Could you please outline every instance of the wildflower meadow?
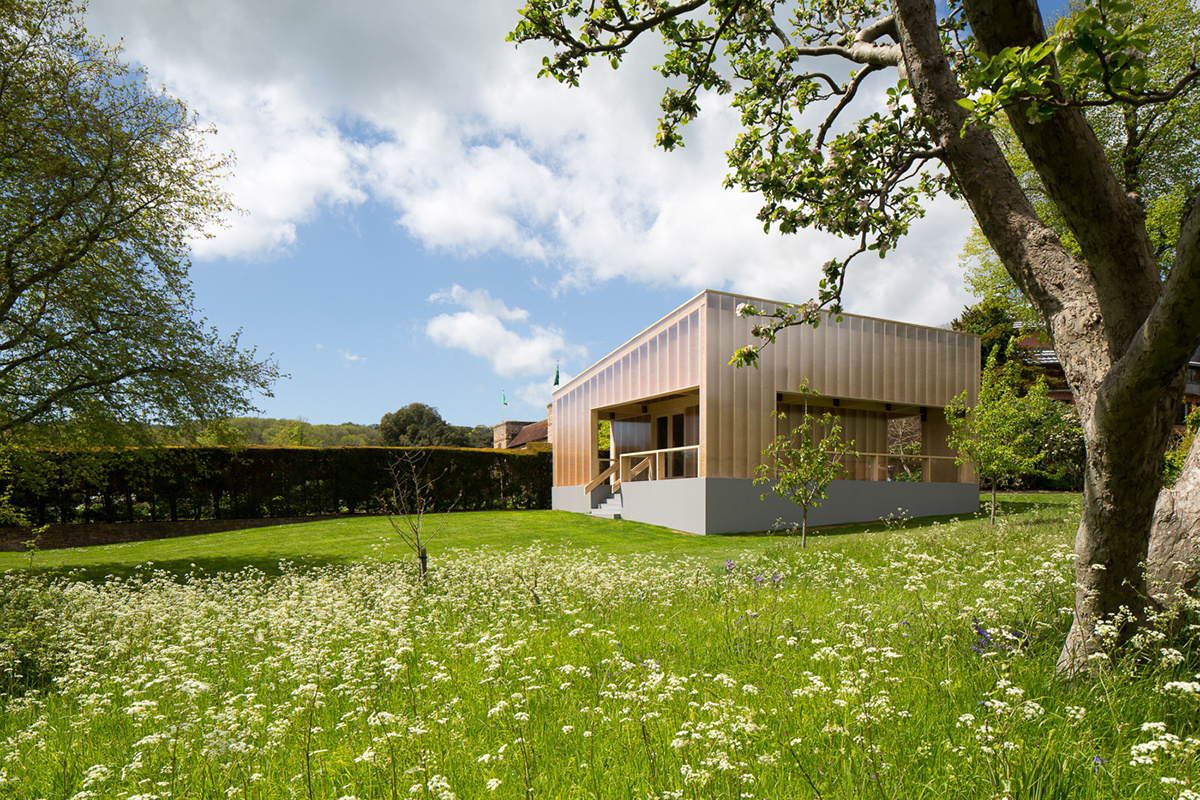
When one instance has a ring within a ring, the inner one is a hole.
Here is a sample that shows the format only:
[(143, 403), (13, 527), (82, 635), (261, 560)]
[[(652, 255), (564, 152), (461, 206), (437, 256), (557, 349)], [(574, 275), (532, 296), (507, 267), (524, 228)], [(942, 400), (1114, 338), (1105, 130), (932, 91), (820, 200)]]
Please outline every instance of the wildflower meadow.
[[(1054, 678), (1053, 664), (1070, 621), (1076, 500), (1058, 496), (998, 520), (902, 521), (811, 539), (806, 549), (789, 537), (726, 539), (727, 559), (683, 551), (623, 553), (548, 541), (442, 550), (422, 582), (413, 560), (376, 553), (342, 564), (181, 573), (144, 568), (120, 577), (44, 576), (14, 567), (0, 575), (6, 617), (0, 700), (0, 796), (14, 800), (233, 798), (375, 799), (538, 798), (1200, 798), (1200, 663), (1194, 607), (1099, 666), (1093, 678), (1070, 683)], [(604, 528), (619, 539), (622, 522)]]

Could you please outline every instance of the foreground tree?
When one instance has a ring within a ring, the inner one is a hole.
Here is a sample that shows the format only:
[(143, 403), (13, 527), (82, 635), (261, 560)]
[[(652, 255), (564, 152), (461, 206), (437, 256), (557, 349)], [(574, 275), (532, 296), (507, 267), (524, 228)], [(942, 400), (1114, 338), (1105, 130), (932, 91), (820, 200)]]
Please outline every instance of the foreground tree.
[[(1166, 447), (1181, 397), (1184, 364), (1200, 338), (1200, 195), (1189, 186), (1178, 234), (1167, 255), (1159, 256), (1147, 232), (1145, 204), (1123, 186), (1082, 108), (1092, 106), (1149, 110), (1195, 91), (1200, 71), (1193, 59), (1161, 74), (1148, 67), (1154, 30), (1133, 20), (1134, 6), (1112, 0), (1095, 0), (1049, 39), (1035, 0), (965, 0), (940, 21), (933, 0), (845, 0), (816, 4), (771, 0), (528, 0), (511, 39), (549, 41), (557, 51), (543, 60), (543, 74), (575, 84), (592, 57), (617, 65), (633, 42), (651, 31), (662, 35), (667, 51), (659, 71), (670, 83), (665, 92), (658, 142), (669, 149), (681, 142), (681, 127), (699, 113), (702, 96), (732, 93), (744, 127), (730, 152), (730, 184), (763, 194), (762, 222), (786, 232), (810, 226), (848, 237), (850, 255), (827, 262), (817, 301), (785, 311), (759, 325), (765, 344), (781, 326), (813, 320), (822, 305), (837, 311), (850, 259), (869, 250), (884, 256), (922, 213), (922, 202), (942, 191), (966, 200), (989, 243), (1044, 324), (1074, 393), (1087, 443), (1084, 509), (1077, 534), (1075, 616), (1058, 664), (1065, 674), (1084, 668), (1099, 644), (1094, 635), (1097, 620), (1120, 617), (1120, 638), (1130, 637), (1145, 622), (1147, 554)], [(995, 116), (1002, 112), (1075, 244), (1070, 247), (1037, 212), (993, 132)], [(897, 70), (886, 108), (847, 119), (868, 82), (888, 68)], [(800, 116), (818, 101), (829, 101), (828, 115), (814, 126)], [(735, 358), (752, 363), (758, 350), (748, 347)]]
[[(1082, 108), (1125, 192), (1136, 195), (1145, 208), (1147, 234), (1161, 271), (1165, 274), (1171, 269), (1180, 226), (1192, 189), (1200, 183), (1200, 120), (1200, 92), (1192, 91), (1162, 103), (1090, 105)], [(1137, 0), (1131, 13), (1134, 20), (1153, 27), (1155, 60), (1146, 66), (1152, 78), (1162, 82), (1189, 68), (1195, 38), (1200, 28), (1200, 10), (1189, 0)], [(1010, 276), (976, 224), (960, 257), (966, 273), (966, 285), (977, 296), (1002, 303), (1018, 320), (1033, 328), (1042, 326), (1036, 310)], [(1001, 118), (994, 131), (1018, 180), (1042, 219), (1054, 228), (1064, 245), (1080, 256), (1078, 244), (1009, 126)]]
[(20, 0), (0, 4), (0, 430), (12, 434), (35, 426), (111, 432), (138, 423), (185, 426), (252, 410), (251, 393), (268, 391), (277, 374), (275, 365), (239, 348), (236, 336), (225, 340), (196, 317), (188, 277), (189, 240), (214, 225), (232, 205), (218, 185), (230, 163), (205, 152), (202, 130), (182, 102), (147, 86), (144, 75), (121, 61), (119, 51), (88, 35), (82, 25), (82, 7), (68, 0)]

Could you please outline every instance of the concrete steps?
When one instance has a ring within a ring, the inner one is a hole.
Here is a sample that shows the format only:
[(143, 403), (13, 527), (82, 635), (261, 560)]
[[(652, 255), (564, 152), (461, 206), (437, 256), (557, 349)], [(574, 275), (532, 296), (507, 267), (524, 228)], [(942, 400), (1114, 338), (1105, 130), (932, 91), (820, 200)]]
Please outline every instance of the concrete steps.
[(591, 515), (611, 519), (622, 519), (621, 515), (623, 508), (621, 494), (616, 494), (603, 502), (591, 511)]

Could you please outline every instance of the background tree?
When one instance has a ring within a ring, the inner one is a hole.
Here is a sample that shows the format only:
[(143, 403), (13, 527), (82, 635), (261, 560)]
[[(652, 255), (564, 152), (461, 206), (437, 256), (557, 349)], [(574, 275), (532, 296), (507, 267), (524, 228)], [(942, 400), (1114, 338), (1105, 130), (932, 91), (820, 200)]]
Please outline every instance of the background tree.
[(311, 424), (301, 418), (296, 420), (256, 417), (239, 417), (228, 420), (227, 425), (239, 435), (239, 443), (247, 445), (289, 445), (297, 443), (295, 428), (299, 428), (300, 441), (306, 446), (321, 447), (375, 446), (381, 444), (377, 425), (362, 425), (349, 422), (338, 424)]
[(1056, 401), (1049, 404), (1044, 417), (1038, 423), (1041, 456), (1040, 473), (1047, 481), (1046, 485), (1050, 488), (1080, 491), (1083, 486), (1086, 463), (1086, 445), (1078, 414), (1073, 405)]
[(450, 427), (442, 418), (437, 409), (422, 403), (412, 403), (391, 413), (384, 414), (379, 423), (380, 438), (386, 446), (434, 446), (451, 444), (446, 440), (453, 437)]
[(285, 447), (294, 447), (313, 446), (314, 442), (309, 434), (312, 426), (302, 416), (295, 419), (279, 421), (279, 425), (272, 430), (268, 444)]
[[(976, 334), (981, 337), (981, 367), (985, 366), (992, 355), (996, 355), (998, 364), (1005, 364), (1010, 354), (1010, 343), (1013, 345), (1011, 352), (1023, 368), (1029, 366), (1029, 348), (1019, 344), (1024, 332), (1018, 327), (1018, 321), (1005, 301), (996, 297), (986, 297), (974, 305), (965, 307), (960, 317), (951, 322), (950, 327), (956, 331)], [(1028, 370), (1024, 370), (1023, 377), (1031, 382), (1035, 376)], [(1036, 334), (1036, 329), (1029, 333)]]
[[(616, 67), (637, 38), (656, 32), (666, 44), (660, 74), (667, 80), (657, 140), (668, 150), (681, 142), (681, 131), (710, 93), (731, 94), (743, 128), (729, 152), (729, 185), (764, 195), (759, 219), (785, 233), (810, 226), (847, 238), (848, 255), (826, 263), (817, 299), (800, 308), (783, 309), (756, 327), (766, 345), (781, 327), (815, 320), (822, 306), (839, 312), (848, 263), (863, 253), (887, 254), (932, 197), (943, 192), (966, 200), (984, 235), (1017, 286), (1034, 303), (1073, 390), (1087, 443), (1084, 508), (1076, 541), (1076, 613), (1058, 664), (1065, 674), (1084, 669), (1100, 644), (1094, 634), (1096, 621), (1122, 614), (1117, 639), (1130, 638), (1145, 622), (1146, 561), (1164, 454), (1181, 397), (1184, 366), (1200, 335), (1200, 195), (1189, 185), (1178, 234), (1161, 253), (1148, 232), (1146, 203), (1128, 192), (1084, 110), (1099, 106), (1143, 116), (1190, 94), (1200, 80), (1200, 68), (1189, 54), (1167, 64), (1153, 45), (1160, 32), (1138, 20), (1133, 5), (1115, 0), (1095, 0), (1048, 37), (1035, 0), (964, 0), (940, 20), (933, 0), (862, 0), (817, 4), (776, 0), (528, 0), (510, 37), (513, 41), (546, 40), (556, 48), (543, 62), (542, 74), (574, 84), (594, 56)], [(1074, 242), (1065, 241), (1035, 205), (1007, 159), (994, 122), (1002, 113)], [(853, 102), (875, 89), (889, 68), (895, 70), (884, 109)], [(756, 346), (735, 353), (738, 363), (753, 363)], [(810, 108), (824, 101), (829, 110), (822, 121)]]
[(1021, 476), (1041, 472), (1043, 435), (1041, 424), (1046, 419), (1058, 419), (1056, 402), (1048, 397), (1045, 382), (1038, 378), (1026, 394), (1022, 395), (1019, 362), (1011, 355), (1002, 365), (993, 349), (982, 374), (979, 396), (974, 408), (967, 406), (965, 392), (944, 409), (951, 431), (949, 443), (957, 452), (956, 463), (972, 463), (979, 478), (987, 480), (991, 490), (990, 524), (994, 526), (997, 490), (1002, 485), (1011, 484)]
[[(802, 547), (806, 547), (807, 517), (811, 508), (819, 507), (826, 498), (826, 490), (831, 482), (844, 476), (847, 472), (844, 461), (847, 456), (857, 458), (853, 440), (843, 440), (840, 422), (830, 411), (818, 416), (810, 414), (808, 408), (808, 396), (818, 394), (803, 384), (799, 390), (804, 396), (803, 413), (799, 424), (788, 433), (780, 434), (763, 450), (764, 462), (756, 468), (755, 484), (770, 484), (775, 494), (800, 506), (802, 517)], [(788, 416), (782, 412), (774, 412), (776, 419), (786, 422)]]
[(278, 372), (274, 364), (238, 347), (238, 336), (223, 340), (196, 315), (188, 277), (190, 239), (210, 229), (232, 205), (219, 185), (231, 162), (205, 152), (205, 133), (182, 102), (148, 86), (144, 74), (120, 60), (120, 51), (85, 33), (81, 6), (67, 0), (24, 0), (0, 4), (0, 432), (68, 424), (103, 437), (141, 422), (185, 426), (252, 410), (251, 395), (268, 391)]
[(494, 433), (491, 427), (483, 424), (479, 424), (469, 429), (468, 438), (466, 446), (475, 448), (484, 449), (492, 448), (494, 443)]
[(901, 481), (918, 482), (922, 477), (922, 423), (918, 416), (905, 417), (888, 419), (888, 431), (889, 477)]
[(394, 412), (383, 415), (378, 427), (381, 441), (383, 445), (400, 447), (437, 446), (490, 448), (493, 443), (493, 433), (490, 427), (481, 424), (471, 428), (464, 426), (453, 426), (444, 421), (437, 409), (422, 403), (412, 403)]

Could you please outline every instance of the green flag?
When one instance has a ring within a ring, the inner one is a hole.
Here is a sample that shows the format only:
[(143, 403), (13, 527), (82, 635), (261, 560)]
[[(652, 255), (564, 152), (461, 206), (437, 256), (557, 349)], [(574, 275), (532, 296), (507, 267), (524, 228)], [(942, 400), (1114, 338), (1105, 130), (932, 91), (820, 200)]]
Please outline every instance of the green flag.
[(502, 405), (507, 406), (507, 403), (504, 391), (502, 389)]
[(555, 386), (559, 386), (560, 381), (559, 366), (556, 360), (556, 369), (553, 384)]

